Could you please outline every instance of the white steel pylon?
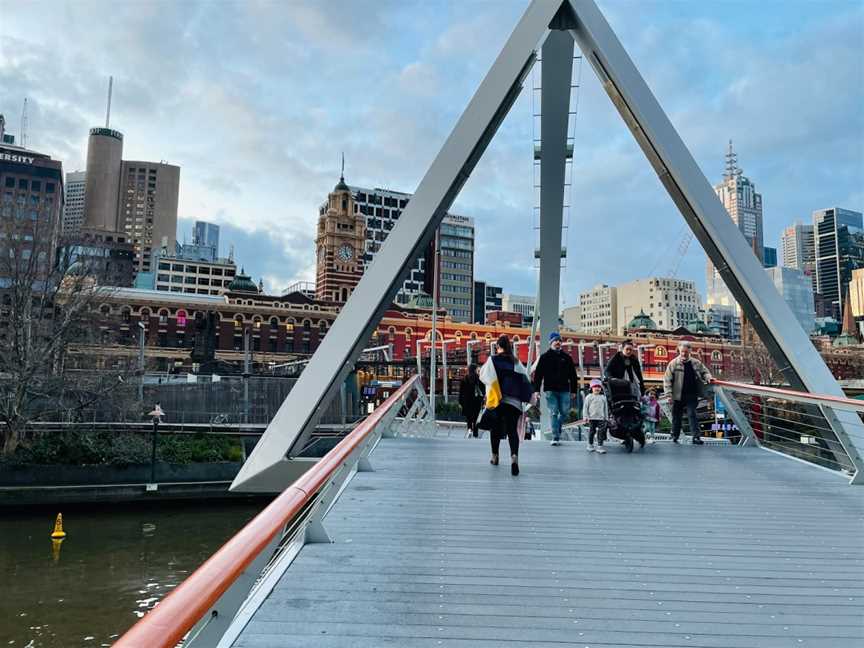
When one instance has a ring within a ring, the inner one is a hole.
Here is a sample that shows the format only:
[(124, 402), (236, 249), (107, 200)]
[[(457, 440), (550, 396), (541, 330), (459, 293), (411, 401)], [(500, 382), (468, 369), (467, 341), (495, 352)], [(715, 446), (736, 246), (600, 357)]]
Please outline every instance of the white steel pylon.
[[(793, 388), (840, 396), (843, 392), (726, 212), (712, 188), (593, 0), (532, 0), (419, 185), (410, 202), (376, 258), (363, 277), (233, 483), (232, 491), (278, 492), (284, 489), (298, 472), (290, 467), (290, 456), (305, 447), (322, 410), (336, 392), (395, 295), (407, 271), (426, 246), (514, 102), (535, 59), (537, 49), (551, 32), (569, 32), (596, 73), (613, 103), (641, 147), (660, 180)], [(565, 126), (559, 143), (543, 140), (541, 172), (549, 169), (550, 183), (560, 167), (561, 181), (546, 202), (558, 217), (557, 228), (559, 239), (566, 129), (566, 102), (562, 102)], [(858, 481), (863, 476), (861, 455), (864, 439), (854, 433), (854, 414), (837, 410), (833, 428), (856, 468)], [(560, 260), (555, 260), (555, 287), (545, 286), (541, 260), (541, 300), (556, 295)], [(570, 76), (560, 75), (569, 95)], [(543, 178), (543, 190), (553, 191)], [(541, 230), (548, 225), (541, 213)]]

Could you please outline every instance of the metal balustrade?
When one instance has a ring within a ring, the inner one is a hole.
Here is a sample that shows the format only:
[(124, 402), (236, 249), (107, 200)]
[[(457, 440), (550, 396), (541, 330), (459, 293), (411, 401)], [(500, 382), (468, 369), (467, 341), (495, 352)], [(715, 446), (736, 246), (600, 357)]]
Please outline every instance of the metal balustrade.
[(859, 483), (862, 477), (862, 466), (851, 441), (860, 447), (864, 440), (864, 401), (832, 396), (812, 394), (781, 388), (713, 380), (712, 386), (741, 434), (740, 445), (753, 444), (807, 463), (850, 476), (853, 483)]
[(171, 648), (181, 642), (186, 647), (228, 646), (233, 642), (260, 602), (269, 592), (306, 543), (332, 542), (322, 521), (355, 473), (372, 470), (368, 457), (376, 445), (393, 424), (398, 414), (404, 414), (399, 426), (414, 425), (418, 430), (429, 425), (428, 406), (419, 378), (414, 376), (404, 384), (316, 464), (290, 486), (117, 641), (114, 648)]

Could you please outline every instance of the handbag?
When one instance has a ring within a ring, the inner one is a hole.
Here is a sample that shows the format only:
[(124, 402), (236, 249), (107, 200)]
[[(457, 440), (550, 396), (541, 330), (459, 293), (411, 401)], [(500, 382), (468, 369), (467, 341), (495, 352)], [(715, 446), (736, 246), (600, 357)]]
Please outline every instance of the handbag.
[(480, 412), (477, 419), (477, 428), (482, 430), (493, 431), (498, 428), (499, 415), (496, 407), (491, 409), (484, 406)]

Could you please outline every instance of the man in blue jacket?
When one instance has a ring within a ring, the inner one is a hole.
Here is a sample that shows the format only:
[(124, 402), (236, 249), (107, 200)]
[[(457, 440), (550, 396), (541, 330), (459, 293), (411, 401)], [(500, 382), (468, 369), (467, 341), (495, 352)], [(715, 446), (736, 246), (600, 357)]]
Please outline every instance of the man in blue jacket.
[(542, 389), (545, 395), (550, 415), (553, 440), (550, 445), (559, 446), (562, 425), (570, 410), (571, 394), (575, 394), (578, 389), (578, 380), (574, 363), (569, 354), (563, 351), (561, 338), (559, 332), (552, 332), (549, 337), (550, 348), (540, 356), (534, 373), (533, 388), (537, 399)]

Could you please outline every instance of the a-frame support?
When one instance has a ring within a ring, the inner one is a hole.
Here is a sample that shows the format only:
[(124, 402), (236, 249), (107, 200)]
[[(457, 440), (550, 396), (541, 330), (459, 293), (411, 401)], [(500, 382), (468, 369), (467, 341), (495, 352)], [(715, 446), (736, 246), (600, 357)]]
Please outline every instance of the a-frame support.
[[(324, 405), (329, 402), (395, 295), (407, 271), (426, 246), (521, 90), (522, 83), (549, 28), (562, 29), (562, 20), (599, 77), (609, 95), (675, 203), (792, 386), (825, 394), (842, 395), (841, 389), (769, 279), (596, 5), (592, 0), (533, 0), (523, 15), (423, 179), (375, 261), (371, 265), (233, 483), (232, 490), (275, 492), (288, 486), (286, 458), (304, 448)], [(860, 447), (864, 442), (847, 435), (851, 420), (838, 410), (837, 434), (862, 476)]]

